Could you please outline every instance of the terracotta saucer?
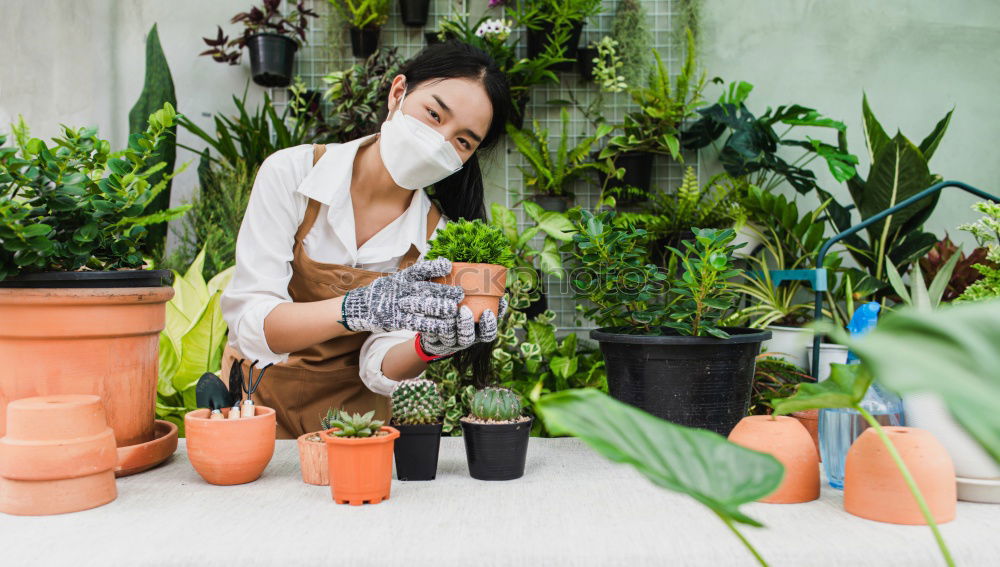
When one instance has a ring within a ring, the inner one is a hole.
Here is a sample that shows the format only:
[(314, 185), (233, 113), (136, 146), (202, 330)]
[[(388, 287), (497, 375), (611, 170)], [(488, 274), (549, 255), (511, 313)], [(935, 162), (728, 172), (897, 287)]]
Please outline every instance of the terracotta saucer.
[(117, 448), (118, 464), (115, 470), (115, 477), (121, 477), (131, 475), (148, 470), (162, 463), (176, 451), (178, 440), (178, 427), (171, 422), (163, 420), (155, 420), (154, 437), (151, 441), (126, 447)]

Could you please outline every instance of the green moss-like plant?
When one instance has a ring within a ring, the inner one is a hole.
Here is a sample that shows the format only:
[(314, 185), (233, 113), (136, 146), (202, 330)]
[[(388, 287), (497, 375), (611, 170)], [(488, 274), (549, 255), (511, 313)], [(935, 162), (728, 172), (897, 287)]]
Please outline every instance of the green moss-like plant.
[(445, 228), (438, 231), (426, 255), (426, 259), (447, 258), (454, 262), (494, 264), (510, 268), (514, 266), (515, 260), (508, 240), (500, 228), (486, 224), (480, 220), (469, 221), (462, 219), (448, 223)]
[(620, 0), (616, 9), (612, 26), (611, 38), (616, 42), (616, 52), (622, 63), (621, 73), (624, 77), (625, 84), (638, 86), (644, 84), (648, 78), (649, 63), (652, 46), (651, 37), (646, 24), (647, 16), (644, 8), (639, 0)]

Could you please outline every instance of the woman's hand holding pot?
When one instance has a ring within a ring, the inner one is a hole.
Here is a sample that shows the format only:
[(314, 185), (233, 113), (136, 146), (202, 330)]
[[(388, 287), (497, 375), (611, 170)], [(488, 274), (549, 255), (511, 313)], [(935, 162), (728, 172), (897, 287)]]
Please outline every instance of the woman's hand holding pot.
[(479, 322), (475, 324), (472, 311), (466, 306), (462, 306), (454, 320), (453, 326), (449, 326), (441, 333), (421, 332), (419, 338), (419, 344), (424, 353), (438, 357), (450, 355), (479, 343), (488, 343), (493, 341), (497, 338), (498, 330), (498, 322), (506, 313), (508, 302), (506, 296), (501, 298), (497, 315), (488, 308), (483, 312)]

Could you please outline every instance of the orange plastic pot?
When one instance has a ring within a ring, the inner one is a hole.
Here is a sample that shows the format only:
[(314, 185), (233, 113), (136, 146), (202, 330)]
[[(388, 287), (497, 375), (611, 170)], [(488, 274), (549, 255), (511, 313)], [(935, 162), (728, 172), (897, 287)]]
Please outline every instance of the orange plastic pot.
[(165, 321), (165, 303), (173, 297), (173, 288), (163, 286), (124, 288), (0, 288), (0, 359), (5, 363), (0, 377), (0, 436), (4, 435), (8, 403), (21, 398), (65, 394), (92, 394), (99, 395), (119, 448), (150, 442), (155, 439), (155, 407), (158, 370), (158, 340)]
[(452, 266), (452, 272), (447, 276), (432, 279), (435, 282), (462, 287), (466, 295), (459, 305), (469, 307), (473, 314), (474, 319), (477, 323), (485, 309), (490, 309), (495, 315), (498, 310), (500, 298), (504, 295), (506, 284), (507, 268), (497, 265), (489, 264), (454, 262)]
[[(276, 410), (262, 406), (256, 406), (254, 417), (227, 420), (210, 420), (208, 409), (200, 409), (185, 414), (187, 454), (193, 467), (206, 482), (217, 485), (234, 485), (252, 482), (260, 477), (273, 456), (276, 436)], [(221, 412), (228, 417), (229, 409), (225, 408)]]
[(364, 438), (339, 438), (332, 435), (333, 430), (321, 432), (328, 450), (329, 478), (333, 500), (339, 504), (361, 505), (367, 503), (376, 504), (390, 497), (394, 440), (400, 436), (399, 430), (384, 425), (380, 430), (388, 435)]
[[(872, 520), (889, 523), (915, 525), (927, 524), (914, 498), (885, 446), (874, 429), (868, 428), (855, 440), (848, 452), (845, 466), (844, 509), (854, 515)], [(956, 511), (957, 491), (955, 471), (949, 454), (940, 442), (928, 431), (913, 427), (883, 426), (885, 432), (906, 465), (921, 492), (936, 523), (945, 523), (954, 519)]]
[(820, 461), (822, 461), (822, 456), (819, 449), (818, 422), (819, 409), (810, 409), (791, 413), (790, 416), (796, 419), (806, 428), (814, 442)]
[(117, 463), (117, 452), (113, 431), (109, 426), (99, 397), (92, 395), (61, 395), (20, 399), (9, 404), (6, 419), (6, 436), (0, 439), (0, 512), (19, 515), (46, 515), (73, 512), (93, 508), (113, 501), (117, 495), (114, 470)]
[(323, 486), (329, 486), (328, 450), (325, 442), (320, 435), (319, 441), (311, 441), (307, 438), (314, 436), (319, 436), (319, 432), (311, 432), (298, 437), (297, 441), (300, 459), (300, 468), (303, 481), (308, 484)]
[(728, 440), (744, 447), (773, 455), (784, 466), (785, 472), (781, 485), (772, 493), (759, 501), (767, 503), (786, 504), (807, 502), (818, 499), (820, 492), (820, 485), (818, 453), (808, 432), (795, 418), (784, 416), (755, 415), (743, 418), (730, 433)]

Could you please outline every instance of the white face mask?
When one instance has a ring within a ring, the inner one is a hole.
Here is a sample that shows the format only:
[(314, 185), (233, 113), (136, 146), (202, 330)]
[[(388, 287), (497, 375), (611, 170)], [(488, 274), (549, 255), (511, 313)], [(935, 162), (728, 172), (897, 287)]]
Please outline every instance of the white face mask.
[(454, 146), (433, 128), (416, 118), (402, 112), (402, 105), (406, 95), (405, 90), (396, 111), (381, 125), (380, 152), (384, 164), (396, 184), (407, 189), (414, 190), (429, 186), (449, 176), (462, 168), (463, 163)]

